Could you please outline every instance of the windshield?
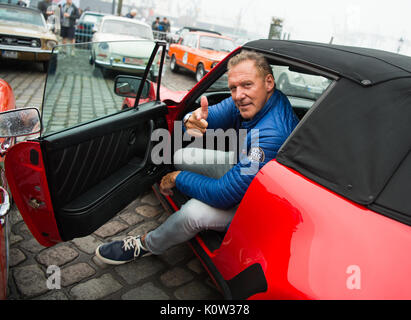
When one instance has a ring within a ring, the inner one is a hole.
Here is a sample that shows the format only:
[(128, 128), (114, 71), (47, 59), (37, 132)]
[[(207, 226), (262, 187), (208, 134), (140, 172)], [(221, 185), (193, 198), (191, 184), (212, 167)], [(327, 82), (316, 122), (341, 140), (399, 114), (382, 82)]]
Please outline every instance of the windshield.
[(213, 50), (226, 52), (230, 52), (235, 49), (235, 45), (233, 41), (228, 39), (213, 37), (206, 36), (202, 36), (201, 38), (200, 36), (200, 48), (203, 49)]
[(146, 26), (130, 22), (117, 21), (113, 20), (107, 20), (103, 22), (102, 28), (102, 32), (109, 33), (125, 35), (140, 37), (146, 39), (152, 40), (153, 38), (152, 32), (150, 28)]
[(103, 16), (97, 15), (88, 14), (84, 15), (84, 16), (82, 21), (84, 22), (97, 23), (101, 20)]
[(31, 24), (37, 26), (44, 27), (45, 25), (44, 19), (42, 17), (41, 13), (32, 12), (24, 10), (18, 10), (14, 8), (6, 8), (5, 10), (3, 7), (1, 11), (0, 9), (0, 20), (4, 20), (17, 23), (24, 23)]

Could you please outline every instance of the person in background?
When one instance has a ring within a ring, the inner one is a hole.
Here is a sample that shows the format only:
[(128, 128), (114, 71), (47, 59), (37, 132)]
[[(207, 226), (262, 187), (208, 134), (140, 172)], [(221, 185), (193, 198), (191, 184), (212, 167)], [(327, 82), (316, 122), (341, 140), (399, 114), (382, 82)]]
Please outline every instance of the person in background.
[[(63, 39), (63, 44), (71, 43), (74, 44), (75, 42), (75, 22), (79, 15), (78, 13), (78, 9), (72, 2), (72, 0), (66, 0), (66, 3), (62, 6), (61, 13), (62, 18), (61, 23), (61, 36)], [(72, 49), (71, 54), (74, 55), (74, 51)]]
[(165, 17), (162, 19), (164, 20), (159, 23), (163, 26), (163, 30), (161, 31), (166, 32), (170, 32), (170, 26), (171, 28), (169, 20), (168, 21), (167, 17)]
[(43, 13), (43, 15), (47, 21), (48, 16), (53, 13), (46, 10), (48, 9), (48, 8), (51, 4), (51, 0), (42, 0), (44, 1), (40, 1), (37, 6), (39, 10)]
[(158, 17), (157, 16), (154, 22), (153, 20), (152, 26), (152, 30), (155, 31), (159, 31), (160, 23), (160, 18)]
[(133, 19), (134, 18), (136, 18), (137, 12), (137, 11), (134, 7), (130, 12), (125, 15), (125, 17)]

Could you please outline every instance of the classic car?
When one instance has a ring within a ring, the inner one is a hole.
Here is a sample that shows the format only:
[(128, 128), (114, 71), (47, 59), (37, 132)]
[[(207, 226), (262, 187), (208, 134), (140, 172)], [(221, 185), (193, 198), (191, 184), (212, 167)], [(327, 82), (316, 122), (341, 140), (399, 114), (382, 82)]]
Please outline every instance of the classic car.
[(76, 24), (75, 29), (75, 42), (77, 43), (86, 42), (90, 42), (92, 38), (93, 34), (93, 30), (94, 26), (98, 26), (102, 18), (107, 14), (103, 13), (90, 11), (84, 11), (81, 15)]
[(211, 33), (219, 35), (223, 35), (220, 32), (212, 30), (201, 28), (188, 26), (184, 26), (184, 27), (178, 29), (174, 32), (172, 32), (168, 33), (166, 37), (166, 41), (170, 43), (178, 43), (183, 37), (186, 33), (191, 32), (198, 31)]
[(52, 54), (52, 50), (58, 43), (56, 36), (49, 29), (42, 13), (38, 10), (15, 5), (0, 4), (0, 45), (1, 59), (15, 59), (27, 61), (39, 62), (43, 64), (44, 71), (47, 71), (48, 63)]
[[(90, 63), (101, 70), (103, 74), (110, 70), (132, 73), (142, 75), (149, 60), (150, 55), (153, 49), (155, 44), (151, 27), (147, 24), (138, 20), (114, 16), (103, 17), (92, 38), (93, 43), (91, 47), (91, 52)], [(158, 75), (159, 61), (158, 55), (150, 73), (151, 79), (155, 79)], [(131, 46), (123, 40), (144, 40), (137, 46)]]
[(197, 81), (200, 81), (203, 76), (208, 72), (231, 51), (236, 47), (232, 39), (230, 38), (213, 33), (197, 32), (187, 32), (183, 37), (178, 44), (174, 44), (170, 45), (168, 52), (170, 59), (170, 67), (173, 72), (177, 72), (181, 67), (195, 73), (195, 77)]
[(330, 84), (330, 80), (324, 77), (319, 77), (315, 75), (306, 74), (290, 70), (289, 67), (283, 66), (285, 67), (279, 67), (274, 69), (274, 77), (275, 77), (278, 89), (289, 94), (293, 96), (297, 96), (301, 95), (303, 96), (312, 95), (316, 100), (328, 86)]
[(14, 120), (19, 119), (19, 115), (27, 110), (35, 112), (33, 119), (39, 120), (39, 116), (37, 109), (20, 109), (17, 113), (9, 111), (15, 111), (16, 106), (13, 91), (9, 84), (1, 78), (0, 81), (0, 108), (1, 116), (0, 125), (0, 300), (6, 299), (7, 289), (9, 259), (9, 238), (10, 226), (7, 215), (9, 211), (11, 201), (11, 197), (9, 195), (9, 190), (5, 176), (4, 167), (4, 157), (7, 149), (15, 144), (15, 137), (35, 132), (32, 126), (29, 126), (29, 123), (16, 126)]
[[(328, 78), (329, 84), (318, 98), (309, 94), (305, 97), (287, 94), (300, 122), (279, 150), (277, 157), (266, 164), (253, 179), (226, 232), (204, 231), (188, 242), (226, 299), (411, 299), (411, 283), (409, 279), (411, 240), (411, 202), (409, 197), (411, 160), (409, 130), (411, 94), (411, 58), (393, 53), (370, 49), (300, 41), (259, 40), (249, 42), (234, 50), (196, 84), (181, 101), (176, 102), (161, 95), (160, 86), (154, 91), (155, 99), (144, 100), (150, 93), (149, 64), (143, 77), (121, 76), (114, 81), (114, 93), (123, 96), (135, 96), (136, 106), (123, 110), (119, 107), (108, 114), (87, 119), (76, 117), (74, 123), (61, 120), (63, 113), (59, 113), (61, 127), (48, 129), (47, 125), (56, 115), (51, 110), (66, 105), (67, 117), (71, 116), (70, 108), (89, 114), (89, 101), (60, 99), (55, 93), (57, 88), (71, 92), (86, 77), (61, 84), (58, 71), (47, 79), (42, 119), (43, 131), (40, 138), (20, 143), (8, 149), (5, 161), (6, 176), (15, 202), (29, 229), (41, 245), (50, 246), (92, 233), (143, 192), (152, 188), (168, 212), (173, 215), (188, 198), (177, 190), (170, 196), (165, 197), (158, 192), (158, 184), (164, 174), (174, 169), (171, 162), (154, 163), (152, 151), (159, 141), (154, 135), (159, 128), (170, 132), (170, 144), (175, 138), (185, 114), (199, 107), (201, 96), (207, 96), (210, 106), (230, 96), (226, 81), (228, 59), (244, 50), (256, 51), (264, 55), (273, 68), (287, 66), (291, 71)], [(158, 49), (167, 45), (158, 41), (151, 55), (151, 64)], [(186, 146), (192, 141), (175, 141), (174, 145)], [(163, 54), (160, 67), (165, 63)]]

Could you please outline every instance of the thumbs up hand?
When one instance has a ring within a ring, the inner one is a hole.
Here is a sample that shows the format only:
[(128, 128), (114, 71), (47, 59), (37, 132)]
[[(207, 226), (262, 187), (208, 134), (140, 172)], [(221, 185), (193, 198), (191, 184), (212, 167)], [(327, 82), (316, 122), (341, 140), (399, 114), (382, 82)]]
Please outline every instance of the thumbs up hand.
[(196, 109), (192, 114), (185, 124), (186, 129), (189, 134), (196, 137), (200, 137), (205, 133), (208, 126), (208, 122), (206, 120), (208, 116), (208, 101), (206, 97), (202, 95), (201, 100), (201, 104), (200, 108)]

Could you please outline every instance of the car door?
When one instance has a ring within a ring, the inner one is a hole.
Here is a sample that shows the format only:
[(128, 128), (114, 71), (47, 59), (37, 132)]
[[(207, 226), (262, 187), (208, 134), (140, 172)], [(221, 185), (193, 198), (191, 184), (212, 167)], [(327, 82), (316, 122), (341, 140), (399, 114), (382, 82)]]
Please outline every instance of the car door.
[[(121, 101), (114, 100), (119, 104), (118, 111), (69, 126), (69, 120), (76, 111), (85, 116), (91, 111), (87, 104), (91, 101), (84, 97), (75, 102), (77, 95), (73, 90), (81, 85), (83, 89), (89, 86), (103, 86), (112, 80), (106, 78), (96, 79), (81, 75), (80, 71), (67, 73), (62, 76), (60, 70), (71, 70), (64, 67), (64, 61), (60, 56), (55, 59), (60, 64), (53, 75), (48, 74), (43, 105), (42, 123), (43, 129), (42, 136), (34, 140), (19, 143), (8, 151), (5, 163), (7, 180), (18, 208), (28, 227), (39, 243), (45, 246), (51, 246), (59, 242), (89, 235), (97, 229), (142, 193), (147, 190), (167, 172), (167, 165), (154, 165), (151, 160), (151, 152), (154, 143), (150, 137), (157, 128), (167, 129), (166, 117), (167, 109), (165, 104), (158, 100), (142, 104), (137, 107), (121, 110)], [(59, 110), (61, 101), (58, 97), (63, 95), (73, 82), (68, 105), (75, 108), (75, 112)], [(145, 79), (159, 45), (157, 43), (143, 77)], [(76, 61), (72, 68), (86, 69), (86, 65), (81, 61)], [(65, 123), (61, 129), (54, 126), (59, 122)], [(84, 51), (76, 50), (75, 57), (80, 56)], [(54, 108), (48, 118), (47, 114), (49, 106)], [(100, 94), (113, 95), (105, 91)], [(67, 79), (74, 77), (72, 83)], [(142, 84), (140, 92), (144, 92)], [(161, 68), (164, 61), (163, 54)], [(59, 85), (60, 80), (64, 82)]]

